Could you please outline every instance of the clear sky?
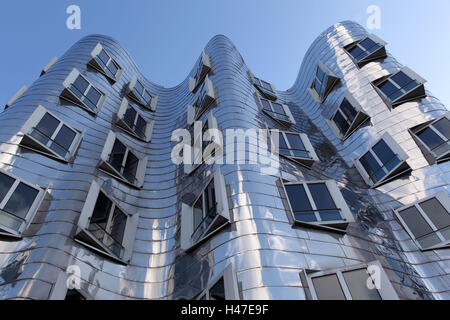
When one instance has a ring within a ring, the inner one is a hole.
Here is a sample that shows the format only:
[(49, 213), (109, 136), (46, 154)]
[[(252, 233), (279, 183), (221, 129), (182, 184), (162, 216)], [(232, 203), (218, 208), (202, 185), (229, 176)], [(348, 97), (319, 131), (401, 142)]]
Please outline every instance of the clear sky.
[[(290, 88), (295, 81), (304, 55), (315, 38), (328, 27), (339, 21), (353, 20), (365, 26), (369, 15), (366, 11), (369, 5), (378, 5), (381, 10), (381, 30), (370, 30), (388, 42), (388, 50), (403, 64), (408, 66), (429, 81), (426, 88), (449, 107), (450, 103), (449, 77), (450, 73), (449, 53), (450, 49), (450, 0), (339, 0), (319, 0), (313, 1), (293, 0), (74, 0), (12, 0), (1, 1), (0, 20), (0, 37), (1, 41), (0, 60), (0, 109), (23, 84), (31, 85), (42, 69), (52, 57), (61, 55), (75, 42), (84, 36), (94, 33), (106, 34), (115, 38), (128, 49), (143, 72), (152, 81), (169, 88), (183, 81), (208, 41), (216, 34), (224, 34), (232, 40), (253, 72), (282, 90)], [(81, 30), (69, 30), (66, 26), (67, 15), (66, 8), (73, 3), (81, 8)]]

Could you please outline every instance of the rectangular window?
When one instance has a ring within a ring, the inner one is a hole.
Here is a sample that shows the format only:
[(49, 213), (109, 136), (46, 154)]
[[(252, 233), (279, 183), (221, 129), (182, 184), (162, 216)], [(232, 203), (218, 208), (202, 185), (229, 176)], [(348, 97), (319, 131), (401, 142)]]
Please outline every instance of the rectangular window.
[(127, 262), (131, 257), (138, 219), (138, 214), (131, 215), (120, 208), (114, 200), (111, 195), (107, 193), (94, 181), (91, 186), (84, 206), (81, 213), (78, 223), (78, 228), (76, 236), (77, 241), (103, 255), (114, 259), (120, 262)]
[(207, 75), (204, 81), (197, 93), (194, 104), (188, 106), (187, 119), (188, 125), (191, 125), (203, 115), (208, 109), (216, 100), (216, 95), (213, 83)]
[(210, 58), (204, 51), (197, 66), (197, 68), (194, 77), (189, 79), (189, 88), (191, 92), (196, 93), (198, 88), (201, 85), (208, 74), (212, 69), (212, 63)]
[(315, 70), (314, 77), (312, 84), (309, 90), (310, 93), (317, 102), (322, 103), (324, 102), (329, 94), (333, 89), (339, 80), (339, 79), (327, 66), (320, 62), (319, 62)]
[(217, 276), (213, 280), (209, 282), (205, 290), (201, 294), (197, 296), (197, 300), (216, 300), (220, 301), (229, 300), (240, 300), (238, 288), (237, 279), (231, 264), (230, 264)]
[(26, 182), (19, 178), (2, 171), (0, 171), (0, 229), (7, 234), (18, 235), (22, 234), (32, 220), (44, 196), (44, 190), (37, 186), (34, 186)]
[(363, 177), (368, 184), (373, 187), (377, 187), (411, 170), (406, 161), (408, 157), (404, 151), (399, 147), (389, 134), (386, 133), (383, 137), (356, 161), (356, 166)]
[(387, 56), (385, 47), (386, 43), (384, 41), (372, 34), (365, 38), (361, 40), (355, 42), (345, 47), (346, 52), (347, 51), (358, 66), (358, 67), (362, 67), (366, 64), (372, 61), (384, 58)]
[(143, 185), (147, 163), (147, 158), (141, 159), (120, 140), (116, 136), (111, 130), (108, 136), (101, 156), (102, 160), (100, 167), (105, 172), (134, 187), (140, 188)]
[(38, 107), (24, 126), (22, 130), (25, 134), (21, 142), (22, 146), (63, 161), (68, 161), (74, 156), (82, 138), (82, 134), (65, 123), (49, 112), (42, 106), (38, 106)]
[(371, 119), (362, 109), (354, 98), (347, 92), (346, 96), (345, 96), (337, 110), (334, 114), (331, 119), (330, 125), (333, 130), (337, 136), (343, 140), (345, 140), (353, 133), (365, 123)]
[(277, 100), (278, 99), (276, 91), (272, 84), (269, 83), (256, 77), (254, 77), (251, 73), (251, 77), (253, 80), (254, 85), (258, 90), (264, 97), (273, 101)]
[(190, 204), (182, 204), (182, 248), (187, 251), (195, 247), (230, 223), (230, 216), (226, 189), (225, 180), (221, 173), (220, 169), (217, 169), (213, 177), (194, 201)]
[(345, 230), (349, 222), (355, 221), (335, 181), (302, 182), (288, 182), (283, 184), (285, 193), (289, 204), (289, 210), (292, 216), (292, 221), (301, 225), (312, 226), (319, 226), (340, 231)]
[(66, 79), (63, 84), (65, 88), (60, 97), (83, 108), (89, 112), (95, 114), (97, 114), (105, 100), (105, 96), (102, 92), (97, 89), (77, 70), (73, 68), (73, 70)]
[(448, 247), (450, 243), (450, 200), (444, 191), (433, 196), (421, 200), (413, 204), (395, 210), (396, 215), (411, 237), (418, 245), (423, 250), (435, 249), (437, 248)]
[(425, 97), (426, 95), (424, 86), (425, 80), (423, 79), (408, 68), (404, 67), (401, 70), (394, 74), (376, 81), (374, 83), (379, 91), (392, 108), (409, 101), (416, 100)]
[(123, 98), (121, 105), (119, 109), (118, 114), (117, 124), (128, 133), (129, 133), (135, 137), (146, 142), (150, 142), (153, 128), (153, 122), (147, 122), (144, 118), (130, 102), (125, 98)]
[(257, 94), (255, 94), (255, 98), (258, 106), (264, 113), (277, 122), (285, 126), (288, 126), (296, 123), (289, 108), (287, 105), (281, 104), (261, 97)]
[(383, 268), (379, 262), (375, 261), (367, 264), (362, 264), (336, 269), (324, 271), (315, 271), (309, 270), (302, 273), (301, 277), (308, 295), (314, 300), (399, 300), (398, 296), (388, 278)]
[(119, 65), (108, 53), (103, 47), (99, 42), (91, 53), (92, 59), (88, 64), (103, 74), (109, 79), (115, 82), (119, 80), (121, 75), (123, 71)]
[(157, 100), (158, 100), (156, 96), (155, 97), (151, 95), (141, 82), (138, 80), (136, 76), (133, 76), (133, 77), (129, 85), (129, 91), (128, 96), (133, 100), (139, 104), (145, 107), (150, 109), (152, 111), (156, 111)]
[(307, 135), (299, 133), (293, 132), (288, 132), (273, 130), (271, 132), (272, 138), (274, 135), (278, 135), (278, 146), (279, 154), (283, 156), (293, 160), (309, 168), (312, 166), (315, 161), (319, 161), (314, 149), (311, 144)]
[(450, 114), (443, 117), (412, 128), (410, 131), (422, 150), (425, 150), (426, 155), (431, 155), (432, 161), (429, 163), (441, 163), (450, 160)]

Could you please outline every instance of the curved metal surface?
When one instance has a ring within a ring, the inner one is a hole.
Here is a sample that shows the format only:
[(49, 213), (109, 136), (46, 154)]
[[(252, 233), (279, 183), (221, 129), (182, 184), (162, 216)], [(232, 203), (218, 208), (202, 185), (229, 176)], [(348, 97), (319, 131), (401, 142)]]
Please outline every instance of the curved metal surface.
[[(368, 34), (360, 25), (347, 21), (332, 26), (316, 39), (307, 53), (295, 84), (285, 92), (278, 92), (281, 101), (289, 105), (297, 124), (289, 130), (307, 133), (320, 159), (310, 170), (282, 159), (280, 172), (273, 176), (261, 175), (258, 165), (222, 165), (221, 169), (226, 181), (234, 222), (188, 255), (180, 249), (180, 215), (182, 198), (201, 189), (216, 167), (203, 165), (187, 179), (182, 170), (171, 162), (171, 134), (176, 129), (186, 127), (186, 106), (194, 102), (187, 79), (174, 88), (164, 88), (146, 79), (125, 49), (111, 38), (99, 35), (88, 36), (71, 47), (48, 72), (34, 83), (25, 94), (0, 116), (0, 168), (41, 186), (49, 188), (49, 193), (22, 240), (0, 239), (0, 299), (47, 299), (59, 274), (74, 264), (81, 268), (82, 292), (94, 299), (170, 299), (191, 298), (201, 292), (211, 278), (232, 262), (242, 299), (306, 299), (299, 274), (303, 268), (323, 270), (377, 260), (381, 262), (401, 299), (450, 299), (450, 249), (421, 252), (393, 215), (392, 209), (443, 190), (449, 194), (450, 162), (430, 166), (406, 130), (410, 124), (418, 124), (446, 113), (445, 107), (430, 94), (419, 102), (410, 102), (390, 112), (368, 82), (402, 66), (391, 56), (358, 69), (341, 47)], [(131, 262), (126, 266), (111, 262), (73, 241), (76, 224), (93, 179), (106, 183), (111, 195), (130, 213), (138, 212), (140, 217)], [(234, 45), (225, 36), (215, 36), (204, 49), (214, 64), (214, 73), (210, 75), (218, 94), (218, 105), (212, 109), (221, 129), (236, 128), (262, 128), (265, 121), (275, 128), (280, 126), (259, 111), (253, 95), (256, 89), (249, 80), (247, 66)], [(305, 228), (292, 229), (276, 183), (283, 173), (307, 180), (335, 179), (343, 187), (342, 192), (356, 220), (343, 235)], [(19, 147), (20, 129), (38, 105), (42, 105), (66, 122), (85, 133), (73, 164), (64, 164)], [(408, 163), (413, 170), (409, 177), (397, 179), (376, 189), (368, 189), (352, 162), (385, 132), (389, 131), (409, 156)], [(113, 121), (123, 98), (123, 89), (136, 73), (149, 92), (159, 97), (156, 113), (140, 110), (147, 118), (155, 120), (152, 139), (149, 144), (120, 133)], [(143, 190), (133, 189), (98, 171), (97, 166), (109, 130), (117, 131), (122, 140), (149, 158)], [(62, 83), (73, 68), (77, 68), (94, 85), (108, 96), (105, 103), (95, 118), (80, 108), (60, 101)], [(348, 88), (372, 118), (374, 125), (361, 128), (344, 142), (336, 138), (326, 122), (344, 96)], [(322, 106), (314, 101), (308, 92), (319, 59), (341, 78), (341, 86), (330, 94)], [(113, 85), (101, 74), (87, 67), (91, 51), (99, 41), (124, 70), (122, 77)]]

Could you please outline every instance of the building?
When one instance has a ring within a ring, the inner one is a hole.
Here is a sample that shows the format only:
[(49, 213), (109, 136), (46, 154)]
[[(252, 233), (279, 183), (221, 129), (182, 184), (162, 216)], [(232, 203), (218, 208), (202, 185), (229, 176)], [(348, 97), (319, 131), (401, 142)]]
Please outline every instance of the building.
[[(328, 299), (450, 299), (450, 209), (449, 114), (445, 106), (425, 90), (425, 80), (395, 60), (387, 51), (389, 45), (354, 22), (347, 21), (333, 25), (316, 39), (307, 53), (294, 86), (285, 92), (277, 91), (273, 85), (257, 77), (257, 70), (250, 71), (234, 45), (224, 36), (213, 37), (185, 81), (171, 89), (152, 83), (142, 74), (127, 51), (110, 37), (93, 35), (80, 40), (59, 59), (52, 59), (29, 89), (24, 87), (8, 102), (6, 110), (0, 114), (0, 299)], [(262, 173), (262, 165), (252, 163), (179, 165), (172, 162), (173, 131), (182, 128), (192, 131), (198, 118), (210, 129), (280, 129), (271, 133), (279, 138), (280, 167), (272, 173)]]

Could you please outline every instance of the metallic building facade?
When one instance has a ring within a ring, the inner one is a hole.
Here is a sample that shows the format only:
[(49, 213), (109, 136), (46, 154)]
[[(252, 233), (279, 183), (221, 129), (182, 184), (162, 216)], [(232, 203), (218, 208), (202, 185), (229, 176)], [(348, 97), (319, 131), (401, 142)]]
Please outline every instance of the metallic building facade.
[[(174, 130), (187, 127), (187, 106), (194, 103), (195, 96), (189, 89), (189, 78), (196, 74), (196, 65), (185, 81), (173, 88), (165, 88), (149, 81), (139, 70), (129, 53), (117, 42), (107, 36), (93, 35), (78, 41), (18, 99), (0, 115), (0, 169), (47, 190), (44, 198), (30, 224), (20, 237), (0, 236), (0, 299), (53, 299), (58, 279), (71, 266), (79, 266), (81, 281), (80, 293), (89, 299), (190, 299), (196, 297), (231, 264), (240, 299), (308, 299), (308, 294), (300, 273), (305, 270), (322, 271), (376, 261), (380, 262), (399, 299), (450, 299), (450, 249), (421, 250), (398, 220), (393, 210), (442, 191), (450, 196), (450, 161), (430, 165), (407, 129), (445, 115), (449, 110), (427, 91), (426, 97), (405, 103), (393, 109), (389, 108), (371, 84), (375, 80), (399, 70), (403, 67), (391, 54), (358, 68), (343, 47), (369, 35), (364, 28), (354, 22), (342, 22), (331, 27), (316, 39), (306, 54), (297, 79), (292, 88), (284, 92), (277, 92), (278, 100), (289, 107), (295, 122), (288, 130), (307, 134), (319, 158), (310, 169), (282, 158), (280, 169), (273, 175), (262, 175), (258, 165), (246, 164), (202, 165), (190, 175), (185, 175), (182, 167), (172, 163), (171, 152), (176, 143), (170, 140)], [(237, 128), (284, 128), (261, 111), (254, 97), (257, 90), (252, 83), (247, 66), (235, 46), (225, 36), (215, 36), (204, 49), (214, 66), (208, 76), (214, 85), (217, 97), (216, 104), (210, 108), (221, 130)], [(78, 221), (93, 181), (101, 185), (103, 190), (126, 211), (139, 215), (129, 263), (120, 263), (102, 255), (74, 240)], [(354, 218), (343, 233), (292, 225), (280, 183), (281, 179), (308, 181), (335, 179)], [(181, 214), (183, 202), (197, 196), (219, 166), (225, 181), (231, 223), (188, 253), (181, 248), (182, 229)], [(65, 122), (83, 133), (82, 140), (72, 161), (65, 163), (19, 146), (24, 134), (22, 128), (38, 106), (42, 106)], [(412, 171), (376, 188), (369, 188), (353, 163), (385, 133), (389, 133), (395, 141), (408, 155), (407, 163)], [(139, 109), (146, 119), (154, 122), (151, 142), (143, 141), (126, 134), (116, 124), (115, 118), (128, 85), (135, 75), (151, 95), (158, 97), (156, 111)], [(102, 151), (111, 130), (126, 144), (148, 159), (142, 188), (134, 188), (98, 169)], [(61, 100), (63, 83), (74, 68), (107, 97), (97, 115), (93, 115), (78, 106)], [(348, 90), (371, 118), (371, 124), (362, 126), (344, 141), (336, 136), (328, 122)], [(91, 52), (99, 42), (123, 70), (120, 80), (113, 82), (87, 64), (92, 59)], [(316, 101), (309, 91), (319, 60), (340, 80), (322, 104)]]

